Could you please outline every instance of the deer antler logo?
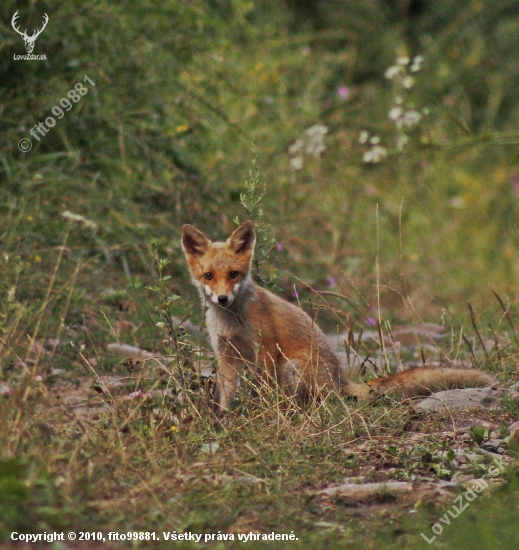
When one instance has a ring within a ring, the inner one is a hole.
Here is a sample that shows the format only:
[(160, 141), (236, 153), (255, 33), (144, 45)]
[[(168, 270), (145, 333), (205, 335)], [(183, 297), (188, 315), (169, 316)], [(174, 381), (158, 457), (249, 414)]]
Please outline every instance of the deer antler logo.
[(27, 35), (27, 28), (24, 33), (20, 31), (16, 26), (16, 20), (18, 17), (18, 12), (17, 10), (12, 19), (11, 24), (14, 30), (20, 34), (25, 43), (26, 52), (30, 54), (33, 51), (35, 42), (38, 37), (45, 28), (49, 20), (48, 16), (45, 12), (43, 20), (43, 27), (39, 30), (34, 31), (32, 35), (30, 36)]

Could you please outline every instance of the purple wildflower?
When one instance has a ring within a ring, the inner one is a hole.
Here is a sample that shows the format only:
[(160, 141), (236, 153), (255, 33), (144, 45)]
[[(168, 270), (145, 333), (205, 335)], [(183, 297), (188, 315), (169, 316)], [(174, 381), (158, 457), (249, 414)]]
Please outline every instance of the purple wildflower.
[(350, 96), (350, 91), (346, 86), (342, 85), (337, 88), (336, 92), (338, 96), (339, 96), (341, 100), (347, 100)]

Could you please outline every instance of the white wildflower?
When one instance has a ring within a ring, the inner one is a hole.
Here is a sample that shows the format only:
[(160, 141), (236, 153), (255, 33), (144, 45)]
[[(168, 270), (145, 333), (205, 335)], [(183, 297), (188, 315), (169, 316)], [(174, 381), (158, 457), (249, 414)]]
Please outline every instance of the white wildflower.
[(449, 200), (449, 205), (454, 208), (457, 209), (463, 209), (465, 206), (465, 202), (463, 198), (461, 197), (455, 197)]
[(396, 141), (396, 149), (401, 152), (405, 147), (409, 141), (409, 137), (405, 134), (401, 133), (403, 134), (398, 134)]
[(303, 140), (299, 138), (289, 147), (288, 152), (292, 155), (297, 153), (303, 148), (304, 144)]
[(369, 150), (365, 152), (362, 158), (363, 162), (368, 163), (377, 163), (387, 156), (387, 150), (383, 147), (379, 145), (376, 145)]
[(375, 145), (379, 144), (380, 142), (380, 137), (378, 136), (373, 136), (369, 141), (370, 144)]
[(370, 150), (364, 153), (362, 157), (362, 161), (365, 163), (369, 163), (373, 161), (372, 158), (372, 151)]
[(387, 156), (387, 151), (384, 147), (380, 146), (376, 146), (372, 148), (373, 160), (374, 162), (378, 162)]
[(409, 89), (414, 85), (415, 81), (414, 77), (410, 76), (405, 76), (402, 81), (402, 86), (403, 84), (404, 88)]
[(321, 124), (317, 124), (306, 130), (307, 137), (306, 152), (310, 154), (316, 158), (318, 158), (325, 149), (324, 138), (328, 131), (327, 127)]
[(388, 114), (389, 118), (394, 121), (398, 120), (403, 114), (403, 112), (404, 112), (402, 108), (398, 106), (391, 108)]
[(303, 165), (303, 158), (299, 156), (295, 157), (293, 157), (290, 161), (290, 168), (295, 171), (300, 170), (302, 169)]
[(366, 144), (369, 138), (369, 133), (366, 131), (361, 131), (358, 139), (359, 144)]
[(315, 157), (315, 158), (319, 158), (322, 152), (324, 152), (325, 148), (324, 144), (322, 142), (318, 143), (314, 142), (308, 142), (306, 148), (306, 153), (307, 153)]
[(67, 210), (62, 213), (62, 217), (71, 221), (71, 222), (75, 222), (87, 228), (92, 229), (97, 229), (97, 224), (80, 215), (71, 212)]
[(321, 124), (316, 124), (306, 130), (306, 134), (312, 139), (322, 139), (328, 132), (328, 128), (325, 126)]
[(424, 57), (420, 55), (413, 57), (411, 68), (410, 66), (410, 72), (414, 73), (420, 71), (421, 69), (422, 64), (424, 60)]
[(385, 77), (388, 79), (392, 80), (402, 72), (402, 67), (398, 66), (399, 65), (395, 65), (388, 68), (385, 73)]
[(299, 138), (289, 147), (288, 152), (292, 157), (290, 160), (290, 167), (294, 170), (298, 170), (302, 169), (304, 160), (303, 152), (319, 158), (325, 149), (324, 139), (329, 130), (324, 124), (316, 124), (315, 125), (307, 129), (301, 138)]
[(418, 111), (414, 110), (409, 110), (404, 113), (403, 120), (403, 125), (408, 127), (411, 128), (417, 125), (420, 121), (422, 117), (422, 116)]
[(405, 66), (409, 64), (410, 61), (408, 57), (402, 56), (397, 58), (397, 64), (401, 66)]

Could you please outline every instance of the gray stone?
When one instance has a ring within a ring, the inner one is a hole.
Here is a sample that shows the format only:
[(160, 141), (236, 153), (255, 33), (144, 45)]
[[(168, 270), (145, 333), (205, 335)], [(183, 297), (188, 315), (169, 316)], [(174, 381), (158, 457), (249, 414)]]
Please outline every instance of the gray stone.
[(457, 484), (459, 484), (463, 485), (474, 480), (476, 477), (472, 474), (467, 474), (460, 472), (456, 472), (452, 477), (451, 481)]
[(518, 452), (519, 450), (519, 422), (514, 422), (510, 427), (510, 435), (508, 443), (508, 446), (511, 451)]
[(326, 488), (317, 493), (330, 496), (338, 496), (355, 501), (362, 501), (367, 500), (373, 497), (382, 496), (398, 496), (399, 494), (410, 493), (413, 491), (412, 483), (396, 481), (381, 483), (369, 483), (365, 484), (351, 483), (344, 483)]
[(493, 438), (481, 444), (481, 448), (486, 450), (488, 451), (499, 452), (499, 449), (503, 447), (504, 440), (502, 439)]
[(454, 412), (465, 412), (476, 409), (498, 409), (504, 390), (490, 387), (484, 388), (470, 388), (449, 390), (437, 392), (414, 406), (418, 409), (432, 411), (445, 412), (449, 411)]
[(516, 430), (519, 430), (519, 421), (510, 425), (509, 429), (510, 433), (511, 433)]

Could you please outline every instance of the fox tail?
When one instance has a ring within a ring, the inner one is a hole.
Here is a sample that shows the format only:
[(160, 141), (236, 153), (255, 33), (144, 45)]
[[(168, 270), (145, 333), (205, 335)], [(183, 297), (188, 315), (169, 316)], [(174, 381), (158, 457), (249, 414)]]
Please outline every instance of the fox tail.
[(410, 397), (424, 395), (428, 395), (432, 392), (462, 387), (482, 387), (496, 385), (496, 380), (492, 375), (478, 370), (459, 368), (423, 367), (407, 370), (387, 377), (374, 379), (366, 383), (357, 383), (348, 381), (344, 393), (365, 400), (369, 400), (379, 395), (388, 394), (403, 397)]

